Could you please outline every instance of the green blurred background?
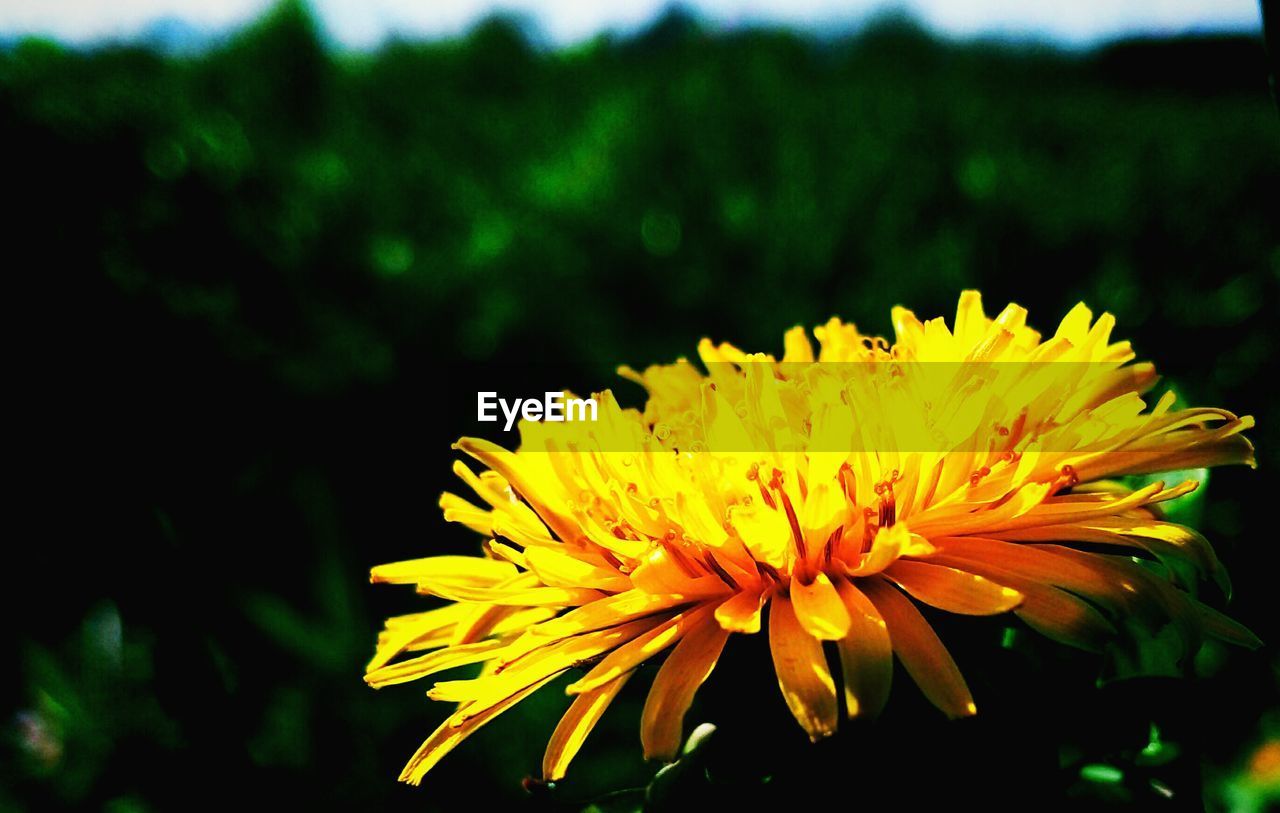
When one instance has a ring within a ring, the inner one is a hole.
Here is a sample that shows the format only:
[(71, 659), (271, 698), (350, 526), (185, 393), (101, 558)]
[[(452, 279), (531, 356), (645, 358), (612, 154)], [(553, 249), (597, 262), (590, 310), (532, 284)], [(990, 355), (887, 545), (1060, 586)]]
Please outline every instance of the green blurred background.
[[(454, 41), (389, 43), (372, 54), (329, 49), (305, 6), (288, 2), (210, 51), (178, 57), (128, 45), (77, 51), (32, 38), (0, 48), (0, 115), (7, 205), (4, 263), (15, 383), (15, 523), (9, 557), (0, 809), (139, 812), (282, 803), (300, 809), (483, 809), (507, 805), (576, 810), (607, 792), (645, 786), (656, 769), (642, 763), (637, 732), (643, 677), (609, 714), (561, 788), (523, 791), (565, 698), (550, 688), (455, 751), (418, 790), (394, 782), (401, 764), (447, 711), (412, 685), (373, 692), (360, 679), (382, 616), (424, 607), (423, 598), (366, 584), (368, 566), (400, 558), (477, 549), (473, 534), (441, 521), (434, 500), (451, 483), (449, 442), (475, 427), (466, 364), (553, 369), (578, 391), (617, 385), (612, 369), (688, 356), (701, 336), (779, 352), (784, 329), (838, 315), (887, 334), (890, 305), (950, 316), (959, 290), (980, 287), (992, 311), (1015, 299), (1047, 330), (1079, 299), (1107, 311), (1184, 400), (1257, 415), (1260, 470), (1222, 470), (1182, 512), (1211, 538), (1236, 580), (1231, 612), (1269, 642), (1280, 640), (1275, 603), (1277, 426), (1280, 138), (1260, 36), (1124, 41), (1084, 51), (935, 40), (903, 19), (885, 19), (854, 35), (825, 38), (767, 29), (712, 34), (676, 11), (631, 37), (604, 36), (558, 51), (535, 46), (516, 22), (494, 17)], [(1261, 810), (1279, 769), (1280, 697), (1274, 648), (1251, 653), (1208, 647), (1181, 665), (1195, 680), (1176, 680), (1042, 643), (1001, 619), (956, 629), (937, 621), (992, 722), (946, 725), (899, 679), (887, 719), (810, 752), (786, 712), (746, 643), (741, 671), (724, 664), (688, 721), (715, 720), (726, 732), (708, 770), (670, 779), (668, 808), (748, 799), (789, 801), (841, 787), (853, 802), (907, 800), (940, 777), (958, 800), (1020, 793), (1027, 803), (1198, 809)], [(634, 810), (636, 795), (621, 793), (600, 804)], [(1096, 688), (1099, 673), (1132, 675)]]

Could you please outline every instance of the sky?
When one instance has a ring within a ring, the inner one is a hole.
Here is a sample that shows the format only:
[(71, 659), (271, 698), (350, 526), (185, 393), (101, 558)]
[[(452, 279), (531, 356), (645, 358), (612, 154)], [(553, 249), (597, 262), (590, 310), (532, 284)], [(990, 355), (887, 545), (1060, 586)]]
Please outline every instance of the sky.
[[(873, 15), (902, 10), (937, 33), (957, 37), (999, 37), (1048, 41), (1069, 45), (1082, 45), (1132, 35), (1261, 30), (1258, 0), (933, 0), (844, 0), (689, 0), (683, 4), (714, 26), (730, 27), (762, 23), (780, 23), (812, 30), (853, 28)], [(608, 30), (626, 33), (646, 25), (668, 5), (668, 0), (413, 0), (311, 0), (311, 5), (331, 39), (354, 49), (372, 48), (390, 36), (438, 38), (463, 33), (478, 20), (495, 11), (515, 12), (534, 21), (543, 35), (556, 44), (572, 44)], [(126, 39), (154, 32), (159, 23), (215, 35), (233, 30), (258, 16), (271, 5), (271, 0), (0, 0), (0, 38), (38, 34), (77, 44)]]

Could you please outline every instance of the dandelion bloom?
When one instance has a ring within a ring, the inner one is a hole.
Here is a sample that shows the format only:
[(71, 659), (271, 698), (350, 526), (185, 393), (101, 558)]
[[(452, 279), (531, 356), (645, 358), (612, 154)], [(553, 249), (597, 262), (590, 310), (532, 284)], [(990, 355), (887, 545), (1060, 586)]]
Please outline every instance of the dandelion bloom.
[[(376, 687), (413, 680), (466, 664), (484, 664), (477, 678), (437, 682), (427, 695), (457, 708), (411, 758), (400, 778), (413, 784), (472, 732), (570, 669), (584, 669), (567, 690), (576, 697), (551, 736), (542, 767), (545, 779), (559, 779), (597, 721), (638, 666), (665, 653), (643, 707), (640, 736), (646, 758), (669, 760), (678, 755), (685, 713), (733, 634), (767, 634), (781, 696), (799, 725), (814, 741), (836, 731), (839, 716), (875, 715), (887, 701), (895, 656), (929, 701), (952, 718), (977, 713), (963, 676), (916, 603), (967, 616), (1013, 612), (1032, 628), (1060, 642), (1096, 652), (1116, 633), (1116, 621), (1173, 627), (1190, 646), (1206, 635), (1253, 647), (1249, 631), (1192, 597), (1184, 580), (1195, 573), (1226, 585), (1224, 572), (1203, 535), (1166, 519), (1159, 504), (1193, 491), (1196, 481), (1173, 483), (1122, 477), (1255, 462), (1244, 432), (1253, 420), (1213, 408), (1174, 410), (1172, 393), (1148, 405), (1141, 396), (1157, 381), (1151, 364), (1136, 363), (1128, 342), (1112, 342), (1113, 317), (1076, 306), (1047, 340), (1026, 325), (1026, 310), (1014, 304), (988, 319), (975, 291), (961, 296), (954, 327), (895, 308), (893, 345), (834, 319), (815, 330), (817, 352), (800, 327), (786, 333), (782, 360), (703, 340), (698, 353), (707, 373), (686, 361), (621, 373), (648, 389), (644, 411), (620, 408), (609, 392), (598, 394), (598, 420), (579, 424), (522, 422), (518, 451), (466, 437), (456, 447), (485, 467), (479, 475), (459, 461), (454, 470), (483, 506), (446, 492), (440, 501), (445, 517), (485, 536), (482, 556), (438, 556), (375, 567), (372, 581), (405, 584), (451, 603), (387, 621), (365, 679)], [(838, 671), (830, 667), (823, 642), (838, 652)]]

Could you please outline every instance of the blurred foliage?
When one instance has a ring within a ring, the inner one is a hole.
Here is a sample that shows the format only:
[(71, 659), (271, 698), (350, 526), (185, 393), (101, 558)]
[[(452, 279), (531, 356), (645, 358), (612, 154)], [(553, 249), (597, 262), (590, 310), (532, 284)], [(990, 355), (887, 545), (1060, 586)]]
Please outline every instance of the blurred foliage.
[(615, 364), (643, 365), (691, 353), (700, 336), (776, 351), (783, 329), (838, 314), (885, 333), (891, 304), (950, 314), (960, 288), (981, 287), (993, 308), (1016, 299), (1044, 329), (1079, 299), (1114, 313), (1142, 356), (1156, 360), (1184, 400), (1258, 415), (1261, 471), (1216, 471), (1208, 495), (1187, 506), (1234, 573), (1233, 614), (1275, 642), (1273, 506), (1280, 406), (1274, 395), (1280, 289), (1280, 144), (1260, 44), (1247, 38), (1124, 42), (1086, 53), (939, 42), (894, 19), (852, 37), (813, 38), (771, 29), (712, 34), (675, 12), (633, 38), (604, 37), (548, 52), (511, 20), (491, 19), (455, 42), (391, 42), (372, 55), (331, 52), (305, 9), (289, 2), (213, 51), (178, 58), (127, 45), (84, 52), (30, 39), (0, 51), (0, 129), (5, 141), (6, 263), (19, 373), (19, 509), (33, 519), (9, 571), (19, 605), (5, 628), (18, 663), (5, 707), (0, 809), (146, 811), (281, 801), (305, 809), (485, 809), (519, 802), (543, 809), (634, 809), (636, 804), (794, 803), (815, 779), (904, 802), (941, 795), (1099, 806), (1197, 807), (1202, 785), (1210, 809), (1261, 809), (1276, 791), (1280, 713), (1274, 656), (1208, 648), (1168, 665), (1199, 680), (1148, 676), (1094, 686), (1105, 665), (1007, 625), (935, 618), (985, 708), (980, 720), (947, 725), (900, 679), (886, 719), (810, 749), (788, 719), (756, 640), (736, 641), (688, 721), (716, 723), (693, 769), (656, 773), (641, 762), (636, 728), (645, 678), (627, 688), (560, 789), (521, 790), (566, 699), (552, 686), (473, 738), (414, 791), (393, 782), (401, 764), (444, 713), (410, 686), (375, 694), (358, 677), (382, 616), (423, 606), (415, 597), (363, 585), (368, 565), (438, 551), (475, 550), (474, 537), (439, 520), (434, 496), (449, 483), (449, 442), (474, 427), (459, 361), (556, 366), (581, 391), (615, 384)]

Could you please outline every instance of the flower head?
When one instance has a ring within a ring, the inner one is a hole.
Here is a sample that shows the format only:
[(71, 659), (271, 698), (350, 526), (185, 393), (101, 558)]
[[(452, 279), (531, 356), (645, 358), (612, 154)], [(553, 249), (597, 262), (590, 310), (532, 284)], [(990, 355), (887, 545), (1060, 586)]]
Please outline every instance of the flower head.
[[(1149, 405), (1141, 396), (1157, 381), (1151, 364), (1135, 364), (1129, 343), (1110, 341), (1114, 318), (1077, 305), (1048, 340), (1026, 325), (1026, 310), (1011, 304), (993, 320), (985, 315), (977, 292), (962, 295), (953, 327), (895, 308), (893, 345), (834, 319), (815, 330), (816, 351), (800, 327), (787, 333), (782, 360), (704, 341), (698, 349), (706, 374), (687, 361), (621, 373), (648, 389), (644, 411), (620, 408), (609, 392), (600, 393), (597, 423), (522, 425), (518, 451), (466, 437), (456, 447), (485, 467), (479, 474), (460, 461), (454, 470), (481, 503), (443, 494), (444, 516), (484, 535), (482, 556), (438, 556), (375, 567), (372, 581), (410, 584), (451, 604), (388, 620), (365, 678), (373, 687), (409, 681), (468, 664), (484, 664), (478, 678), (437, 682), (428, 694), (458, 707), (414, 755), (400, 777), (414, 783), (473, 731), (570, 669), (590, 664), (567, 689), (575, 699), (550, 738), (543, 766), (545, 779), (559, 779), (598, 719), (638, 666), (665, 653), (642, 712), (641, 741), (647, 758), (674, 759), (689, 706), (733, 635), (767, 634), (781, 695), (799, 725), (815, 740), (835, 732), (840, 716), (875, 715), (887, 701), (895, 656), (931, 702), (950, 717), (973, 715), (978, 710), (959, 669), (916, 604), (968, 616), (1013, 612), (1037, 631), (1069, 645), (1098, 651), (1123, 619), (1173, 626), (1190, 645), (1205, 635), (1255, 646), (1251, 633), (1190, 595), (1179, 580), (1190, 569), (1226, 585), (1225, 574), (1207, 541), (1197, 531), (1166, 520), (1159, 504), (1194, 490), (1197, 482), (1135, 484), (1115, 478), (1254, 461), (1243, 433), (1253, 422), (1217, 408), (1174, 410), (1171, 393)], [(824, 641), (839, 651), (838, 675), (827, 664)]]

